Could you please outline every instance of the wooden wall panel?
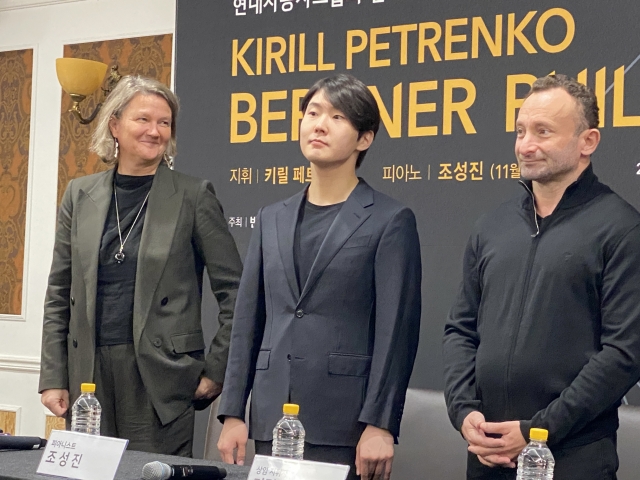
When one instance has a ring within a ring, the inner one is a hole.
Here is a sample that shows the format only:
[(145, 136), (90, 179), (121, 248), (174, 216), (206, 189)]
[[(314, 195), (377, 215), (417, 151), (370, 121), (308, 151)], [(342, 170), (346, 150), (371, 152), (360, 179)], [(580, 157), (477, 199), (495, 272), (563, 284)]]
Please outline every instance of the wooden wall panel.
[(25, 238), (30, 131), (33, 57), (33, 49), (0, 52), (0, 314), (20, 315), (22, 308), (22, 292)]
[(66, 430), (66, 423), (64, 418), (52, 416), (53, 415), (46, 415), (45, 432), (45, 437), (43, 438), (49, 439), (52, 430)]
[(8, 433), (14, 435), (16, 434), (16, 423), (17, 415), (15, 411), (0, 410), (0, 428), (4, 433)]
[[(111, 66), (117, 64), (122, 75), (137, 74), (157, 79), (170, 86), (171, 78), (172, 46), (172, 34), (65, 45), (64, 56), (101, 61)], [(58, 189), (58, 203), (60, 202), (67, 185), (71, 179), (98, 172), (107, 168), (94, 154), (89, 152), (90, 136), (93, 130), (93, 125), (80, 125), (73, 115), (68, 111), (72, 104), (70, 96), (63, 91), (61, 113)], [(82, 102), (81, 107), (84, 117), (88, 117), (98, 103), (104, 100), (102, 91), (98, 90)]]

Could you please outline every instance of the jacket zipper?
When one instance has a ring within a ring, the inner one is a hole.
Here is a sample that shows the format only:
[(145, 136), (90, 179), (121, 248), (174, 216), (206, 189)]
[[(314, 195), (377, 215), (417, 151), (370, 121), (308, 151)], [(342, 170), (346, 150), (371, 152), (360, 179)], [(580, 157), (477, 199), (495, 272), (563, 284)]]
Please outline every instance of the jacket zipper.
[(532, 240), (526, 266), (526, 277), (523, 284), (520, 300), (520, 304), (517, 317), (518, 321), (510, 347), (509, 355), (507, 361), (507, 366), (505, 387), (506, 413), (506, 418), (510, 420), (512, 410), (509, 384), (510, 386), (512, 360), (514, 355), (515, 349), (519, 335), (519, 331), (521, 324), (530, 282), (532, 270), (532, 266), (537, 250), (541, 231), (537, 216), (537, 212), (535, 204), (535, 198), (532, 192), (524, 182), (520, 182), (524, 186), (531, 196), (533, 205), (536, 232), (531, 234)]
[(535, 197), (533, 193), (529, 187), (528, 188), (527, 184), (520, 180), (519, 183), (521, 183), (530, 195), (531, 196), (534, 213), (534, 220), (536, 228), (536, 233), (531, 235), (533, 238), (537, 237), (540, 233), (540, 228), (538, 220), (537, 210), (535, 202)]

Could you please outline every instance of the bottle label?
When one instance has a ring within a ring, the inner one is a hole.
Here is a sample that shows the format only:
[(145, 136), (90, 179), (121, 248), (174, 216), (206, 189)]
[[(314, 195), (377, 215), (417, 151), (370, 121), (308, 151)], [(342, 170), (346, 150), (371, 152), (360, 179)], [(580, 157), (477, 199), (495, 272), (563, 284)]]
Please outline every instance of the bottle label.
[(342, 465), (291, 459), (287, 458), (256, 455), (252, 464), (249, 478), (259, 478), (262, 480), (345, 480), (349, 471), (349, 466)]
[(128, 445), (128, 440), (60, 430), (53, 430), (48, 441), (36, 473), (82, 480), (113, 480), (124, 451)]

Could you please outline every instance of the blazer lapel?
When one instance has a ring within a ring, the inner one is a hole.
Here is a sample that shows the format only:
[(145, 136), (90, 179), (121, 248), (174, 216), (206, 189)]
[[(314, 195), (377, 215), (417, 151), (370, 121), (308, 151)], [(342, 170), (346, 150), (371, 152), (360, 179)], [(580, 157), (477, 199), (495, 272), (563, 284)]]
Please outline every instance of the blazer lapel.
[(316, 282), (328, 265), (345, 243), (371, 214), (364, 209), (373, 204), (373, 191), (364, 180), (360, 179), (360, 181), (348, 198), (336, 217), (328, 231), (326, 237), (321, 245), (316, 258), (312, 266), (307, 280), (300, 296), (299, 303), (304, 298)]
[(174, 183), (173, 172), (162, 162), (156, 172), (150, 192), (143, 227), (139, 248), (134, 297), (133, 327), (134, 341), (136, 349), (147, 319), (153, 298), (169, 255), (182, 205), (183, 192), (178, 191)]
[(300, 207), (306, 196), (306, 188), (292, 197), (284, 201), (284, 207), (278, 211), (276, 218), (277, 235), (279, 252), (283, 263), (287, 280), (295, 299), (298, 300), (300, 296), (300, 292), (297, 281), (294, 260), (294, 245), (295, 231)]
[(80, 262), (83, 266), (86, 291), (86, 298), (87, 318), (91, 332), (95, 331), (95, 320), (99, 253), (104, 226), (111, 202), (111, 198), (113, 190), (113, 183), (114, 169), (110, 169), (100, 176), (94, 186), (87, 191), (79, 190), (77, 221), (77, 239), (76, 244), (79, 254)]

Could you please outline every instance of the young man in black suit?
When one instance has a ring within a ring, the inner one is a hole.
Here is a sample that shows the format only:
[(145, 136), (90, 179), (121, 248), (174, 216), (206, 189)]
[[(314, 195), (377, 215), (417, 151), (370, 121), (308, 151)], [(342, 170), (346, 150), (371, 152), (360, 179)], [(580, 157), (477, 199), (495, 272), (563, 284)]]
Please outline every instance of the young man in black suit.
[(379, 109), (373, 96), (364, 84), (350, 75), (339, 75), (318, 81), (303, 98), (300, 132), (301, 151), (311, 164), (312, 180), (308, 188), (290, 198), (262, 209), (247, 253), (236, 309), (225, 385), (218, 413), (224, 425), (218, 445), (224, 460), (233, 464), (233, 450), (238, 449), (236, 462), (243, 463), (248, 431), (243, 419), (248, 395), (252, 391), (250, 432), (259, 454), (271, 454), (272, 429), (282, 415), (282, 403), (300, 404), (300, 418), (306, 430), (305, 459), (348, 464), (352, 466), (349, 478), (389, 478), (407, 388), (417, 350), (421, 303), (421, 273), (420, 246), (413, 211), (369, 186), (355, 174), (374, 138), (380, 123)]

